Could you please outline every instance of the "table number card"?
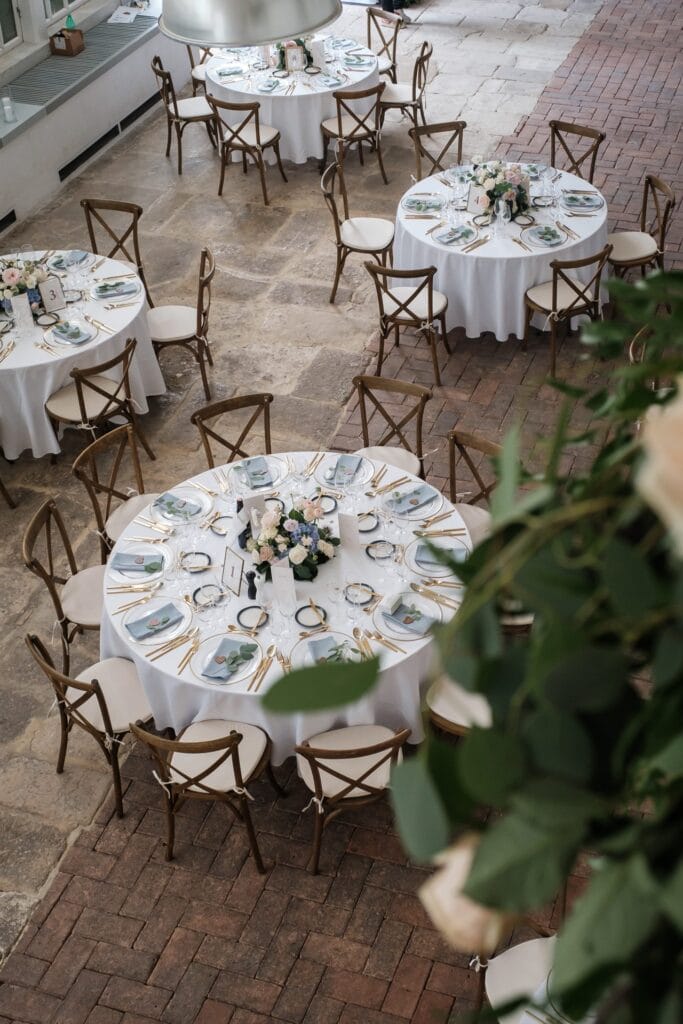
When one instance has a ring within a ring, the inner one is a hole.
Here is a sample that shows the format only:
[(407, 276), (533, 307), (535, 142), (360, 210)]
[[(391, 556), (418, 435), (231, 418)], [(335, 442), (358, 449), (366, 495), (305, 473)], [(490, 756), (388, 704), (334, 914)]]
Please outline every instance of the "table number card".
[(467, 211), (474, 214), (481, 214), (487, 211), (481, 206), (480, 201), (481, 197), (485, 194), (483, 187), (480, 185), (470, 184), (468, 193), (467, 204)]
[(28, 295), (26, 292), (17, 295), (13, 295), (11, 299), (12, 313), (16, 329), (22, 331), (31, 331), (34, 327), (34, 322), (29, 300)]
[(273, 587), (273, 593), (277, 606), (286, 613), (293, 613), (296, 609), (297, 602), (293, 569), (288, 565), (274, 565), (271, 566), (271, 575)]
[(239, 597), (240, 595), (244, 564), (244, 560), (239, 554), (229, 547), (225, 551), (223, 567), (221, 577), (222, 584), (231, 592)]
[(66, 302), (61, 282), (56, 276), (49, 276), (46, 281), (40, 283), (38, 287), (41, 297), (44, 310), (47, 313), (66, 308)]
[(358, 520), (356, 515), (344, 513), (338, 513), (338, 524), (341, 550), (355, 551), (359, 549), (360, 545), (360, 539), (358, 527)]

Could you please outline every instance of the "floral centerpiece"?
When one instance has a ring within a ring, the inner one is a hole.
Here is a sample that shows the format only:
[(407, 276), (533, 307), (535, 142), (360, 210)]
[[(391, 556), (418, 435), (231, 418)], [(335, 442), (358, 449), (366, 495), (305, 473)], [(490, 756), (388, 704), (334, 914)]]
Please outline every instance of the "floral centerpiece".
[(7, 260), (3, 262), (1, 275), (3, 304), (6, 311), (10, 311), (12, 297), (19, 294), (28, 293), (28, 298), (33, 312), (36, 312), (41, 302), (41, 296), (37, 285), (47, 280), (48, 275), (41, 263), (25, 260), (20, 265), (18, 261)]
[(263, 514), (258, 535), (247, 540), (246, 547), (251, 553), (256, 570), (269, 581), (271, 577), (271, 566), (286, 556), (297, 580), (311, 581), (317, 576), (318, 566), (332, 559), (340, 542), (339, 538), (332, 536), (330, 528), (317, 525), (324, 514), (319, 500), (304, 498), (296, 501), (289, 512), (268, 510)]
[(278, 60), (277, 70), (286, 70), (286, 57), (285, 50), (298, 47), (303, 51), (306, 68), (314, 64), (313, 56), (309, 46), (310, 41), (309, 37), (303, 38), (304, 37), (281, 41), (275, 43)]
[(472, 173), (472, 182), (483, 190), (478, 202), (483, 212), (493, 211), (497, 199), (502, 198), (508, 203), (513, 220), (528, 209), (530, 204), (529, 191), (530, 186), (528, 176), (524, 175), (519, 164), (505, 164), (500, 161), (492, 161), (481, 165), (474, 165)]

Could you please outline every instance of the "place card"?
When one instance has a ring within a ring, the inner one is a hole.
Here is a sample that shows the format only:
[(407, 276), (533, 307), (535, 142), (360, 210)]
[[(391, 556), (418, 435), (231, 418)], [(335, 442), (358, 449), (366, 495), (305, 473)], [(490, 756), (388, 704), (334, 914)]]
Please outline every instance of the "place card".
[(353, 514), (338, 513), (338, 523), (340, 542), (340, 546), (342, 550), (355, 551), (360, 548), (360, 539), (357, 516)]
[(38, 289), (40, 293), (44, 310), (47, 314), (56, 310), (60, 310), (66, 308), (66, 302), (62, 285), (58, 277), (54, 276), (50, 276), (45, 281), (38, 284)]
[(253, 537), (259, 532), (261, 519), (266, 510), (265, 499), (263, 495), (250, 495), (243, 498), (243, 509), (251, 526)]
[(18, 331), (29, 331), (34, 329), (34, 322), (29, 300), (28, 293), (24, 293), (13, 295), (11, 299), (12, 313), (12, 317), (15, 322), (15, 326)]
[(481, 185), (470, 184), (468, 193), (466, 210), (469, 212), (475, 214), (481, 214), (485, 211), (480, 202), (481, 198), (485, 195), (485, 191)]
[(221, 576), (221, 581), (224, 587), (237, 596), (240, 596), (244, 565), (244, 559), (235, 551), (228, 546), (225, 552), (223, 566)]
[(273, 564), (271, 567), (271, 574), (274, 598), (278, 607), (287, 614), (293, 614), (296, 610), (297, 603), (294, 576), (292, 567), (288, 565), (279, 565)]

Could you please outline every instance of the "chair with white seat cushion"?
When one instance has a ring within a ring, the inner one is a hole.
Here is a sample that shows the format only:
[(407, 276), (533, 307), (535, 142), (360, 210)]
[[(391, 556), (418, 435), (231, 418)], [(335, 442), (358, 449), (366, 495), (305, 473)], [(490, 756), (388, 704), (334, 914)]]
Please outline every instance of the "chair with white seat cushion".
[(69, 736), (74, 726), (80, 728), (96, 740), (112, 770), (117, 816), (123, 816), (122, 790), (119, 766), (119, 748), (129, 729), (130, 717), (148, 721), (153, 716), (133, 662), (123, 658), (109, 658), (90, 666), (73, 679), (56, 669), (44, 645), (36, 635), (26, 635), (26, 644), (35, 661), (47, 677), (54, 691), (60, 720), (61, 739), (57, 765), (57, 774), (63, 772)]
[[(388, 184), (381, 148), (380, 100), (387, 84), (382, 82), (377, 85), (358, 91), (349, 89), (336, 91), (332, 94), (336, 104), (336, 116), (324, 119), (321, 123), (324, 147), (320, 169), (322, 173), (326, 166), (329, 145), (332, 141), (336, 149), (336, 161), (342, 176), (346, 150), (351, 146), (358, 145), (359, 159), (363, 165), (363, 144), (368, 143), (371, 150), (376, 151), (379, 167), (384, 183)], [(359, 113), (360, 109), (365, 109), (365, 113)]]
[(166, 860), (172, 860), (175, 834), (175, 815), (187, 800), (219, 801), (227, 806), (237, 819), (245, 825), (252, 854), (258, 871), (265, 872), (249, 810), (250, 795), (246, 786), (265, 770), (278, 794), (284, 793), (274, 777), (270, 763), (272, 743), (267, 734), (258, 727), (240, 722), (221, 720), (208, 720), (191, 723), (175, 740), (166, 739), (147, 730), (138, 722), (130, 724), (131, 731), (148, 749), (156, 768), (154, 775), (163, 789), (167, 823)]
[[(130, 425), (126, 424), (116, 428), (93, 442), (76, 459), (72, 467), (73, 474), (84, 486), (93, 507), (103, 562), (107, 559), (113, 545), (133, 519), (147, 506), (155, 500), (158, 494), (144, 494), (144, 485), (134, 433)], [(128, 480), (135, 486), (132, 491), (121, 479), (124, 470), (128, 470)]]
[(389, 110), (396, 110), (409, 117), (413, 123), (413, 127), (418, 128), (418, 113), (422, 121), (422, 125), (426, 124), (424, 105), (429, 66), (433, 50), (431, 43), (424, 40), (414, 66), (411, 84), (395, 83), (388, 83), (380, 101), (380, 126), (383, 125), (386, 114)]
[(85, 215), (92, 253), (105, 255), (108, 259), (118, 259), (139, 275), (144, 287), (148, 303), (151, 307), (153, 303), (146, 280), (140, 251), (138, 225), (144, 209), (136, 204), (124, 201), (95, 199), (86, 199), (79, 201)]
[(214, 365), (208, 339), (209, 316), (211, 303), (211, 288), (215, 270), (215, 261), (212, 253), (207, 247), (201, 251), (197, 302), (196, 307), (176, 305), (160, 305), (148, 310), (147, 321), (155, 353), (159, 356), (163, 350), (170, 346), (182, 347), (189, 351), (198, 363), (204, 390), (207, 400), (212, 397), (205, 364)]
[(68, 675), (70, 662), (70, 644), (83, 629), (99, 630), (102, 616), (105, 564), (79, 569), (65, 524), (54, 498), (49, 498), (40, 506), (27, 526), (23, 537), (22, 550), (23, 561), (30, 572), (45, 584), (53, 604), (61, 632), (63, 655), (63, 671)]
[[(435, 267), (399, 270), (366, 261), (365, 265), (375, 284), (379, 310), (379, 348), (376, 375), (380, 377), (385, 356), (384, 350), (387, 338), (393, 332), (395, 345), (399, 344), (400, 330), (407, 327), (413, 328), (425, 336), (430, 346), (434, 372), (435, 382), (439, 387), (441, 383), (437, 352), (437, 327), (447, 353), (451, 353), (447, 336), (445, 316), (448, 304), (447, 297), (432, 286), (436, 271)], [(393, 283), (401, 280), (418, 282), (410, 286)]]
[[(532, 317), (537, 313), (546, 314), (546, 323), (550, 323), (550, 375), (555, 376), (556, 367), (557, 331), (559, 322), (570, 324), (572, 318), (581, 314), (587, 315), (593, 320), (601, 320), (602, 308), (600, 292), (601, 277), (612, 250), (611, 244), (607, 244), (600, 252), (582, 259), (561, 261), (555, 259), (549, 264), (553, 274), (552, 280), (532, 287), (525, 294), (526, 317), (523, 348), (526, 348)], [(591, 274), (589, 281), (584, 284), (571, 272), (579, 270)]]
[(456, 735), (463, 735), (473, 727), (490, 728), (492, 724), (491, 707), (483, 695), (468, 691), (446, 676), (442, 676), (433, 683), (426, 696), (426, 702), (432, 722), (444, 731)]
[[(423, 451), (423, 421), (426, 404), (432, 397), (431, 390), (415, 383), (362, 375), (352, 379), (358, 395), (364, 446), (355, 453), (393, 466), (401, 470), (424, 478)], [(371, 444), (370, 432), (371, 424), (376, 438), (375, 443)], [(408, 436), (408, 431), (415, 433), (413, 442)], [(394, 440), (400, 443), (391, 445), (387, 443)]]
[(204, 124), (213, 147), (217, 149), (217, 139), (215, 117), (205, 95), (195, 96), (178, 100), (170, 72), (166, 71), (159, 56), (155, 56), (152, 61), (152, 69), (157, 80), (167, 119), (167, 136), (166, 157), (170, 156), (172, 134), (175, 130), (178, 150), (178, 174), (182, 175), (182, 136), (188, 124)]
[[(477, 503), (482, 500), (488, 502), (492, 491), (496, 484), (496, 478), (491, 479), (487, 484), (481, 473), (481, 460), (475, 461), (475, 452), (489, 459), (498, 457), (502, 451), (501, 446), (482, 437), (455, 428), (448, 434), (449, 459), (450, 499), (466, 525), (474, 547), (488, 536), (491, 526), (491, 515), (487, 508), (480, 507)], [(457, 487), (457, 464), (460, 457), (464, 462), (480, 490), (464, 494), (459, 493)], [(467, 502), (462, 501), (462, 497), (467, 497)]]
[(403, 23), (402, 14), (386, 11), (379, 7), (368, 7), (367, 12), (367, 47), (376, 54), (378, 61), (378, 70), (381, 75), (385, 75), (393, 82), (397, 82), (397, 49), (398, 35)]
[(270, 205), (267, 191), (263, 151), (268, 148), (273, 149), (282, 179), (287, 182), (280, 154), (280, 133), (277, 129), (260, 122), (260, 103), (256, 101), (243, 103), (232, 103), (218, 99), (210, 94), (208, 101), (214, 114), (219, 137), (219, 149), (221, 160), (221, 171), (218, 191), (218, 195), (222, 196), (226, 170), (232, 159), (233, 153), (241, 154), (243, 171), (246, 175), (248, 166), (248, 158), (254, 162), (259, 172), (263, 197), (265, 205)]
[(624, 276), (630, 268), (640, 268), (643, 275), (648, 267), (663, 269), (664, 265), (663, 260), (667, 235), (676, 202), (675, 194), (672, 188), (660, 178), (648, 174), (645, 178), (640, 220), (640, 231), (623, 231), (611, 233), (607, 238), (612, 247), (608, 262), (618, 276)]
[(330, 821), (348, 807), (362, 806), (381, 798), (389, 785), (391, 769), (402, 757), (402, 747), (410, 735), (410, 729), (394, 731), (381, 725), (355, 725), (317, 734), (296, 747), (298, 774), (313, 795), (312, 802), (315, 808), (314, 837), (309, 869), (315, 875), (318, 871), (323, 830)]
[[(348, 217), (348, 200), (344, 180), (336, 163), (332, 163), (324, 172), (321, 179), (321, 187), (325, 201), (333, 219), (336, 248), (336, 271), (329, 303), (334, 303), (339, 282), (348, 256), (352, 253), (360, 253), (373, 256), (377, 262), (384, 266), (392, 263), (392, 248), (394, 236), (394, 222), (385, 219), (373, 217)], [(338, 199), (342, 199), (343, 217), (339, 207)]]
[[(481, 973), (485, 989), (486, 999), (495, 1014), (497, 1007), (502, 1007), (517, 999), (532, 998), (541, 987), (552, 969), (556, 937), (544, 933), (544, 937), (529, 940), (510, 947), (482, 964)], [(525, 1009), (522, 1007), (512, 1012), (497, 1017), (499, 1024), (520, 1024), (525, 1015)]]
[(190, 64), (192, 92), (195, 97), (198, 91), (206, 93), (206, 82), (207, 62), (211, 56), (211, 48), (199, 47), (199, 60), (196, 61), (192, 47), (188, 44), (186, 47)]
[(87, 368), (76, 367), (69, 372), (73, 382), (64, 386), (50, 396), (44, 407), (57, 436), (60, 423), (89, 433), (94, 437), (97, 429), (113, 419), (121, 417), (128, 421), (151, 459), (155, 459), (154, 453), (139, 425), (130, 386), (129, 374), (137, 343), (135, 338), (128, 338), (121, 353), (104, 362)]

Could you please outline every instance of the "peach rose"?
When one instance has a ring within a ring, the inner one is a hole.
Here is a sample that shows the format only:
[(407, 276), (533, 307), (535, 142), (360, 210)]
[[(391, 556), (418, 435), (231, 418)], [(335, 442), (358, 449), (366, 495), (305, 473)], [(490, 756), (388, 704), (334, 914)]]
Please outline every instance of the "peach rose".
[(683, 431), (683, 377), (678, 377), (678, 395), (665, 406), (651, 412), (644, 420), (641, 435), (645, 458), (636, 480), (637, 489), (660, 517), (672, 533), (674, 544), (679, 555), (683, 558), (683, 449), (680, 442)]

